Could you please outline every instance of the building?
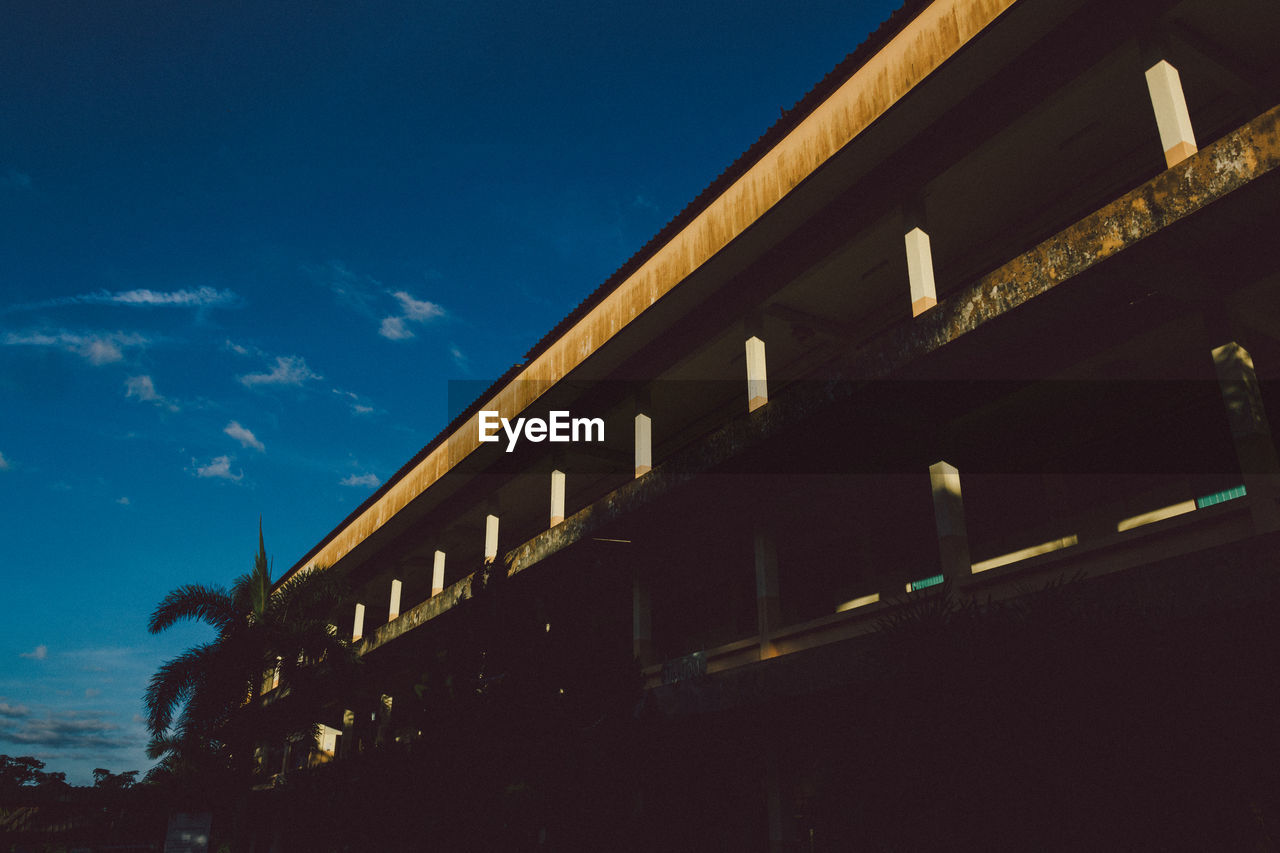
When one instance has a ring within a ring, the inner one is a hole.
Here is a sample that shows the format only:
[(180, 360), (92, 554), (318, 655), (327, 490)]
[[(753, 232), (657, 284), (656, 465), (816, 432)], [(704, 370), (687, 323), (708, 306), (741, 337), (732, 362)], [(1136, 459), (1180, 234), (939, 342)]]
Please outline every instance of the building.
[[(477, 569), (509, 565), (511, 594), (537, 603), (549, 629), (609, 655), (639, 659), (650, 711), (676, 719), (791, 704), (854, 679), (842, 661), (892, 613), (945, 585), (959, 601), (1004, 601), (1072, 575), (1101, 596), (1118, 577), (1189, 576), (1229, 556), (1235, 571), (1280, 541), (1279, 464), (1262, 400), (1280, 362), (1280, 269), (1273, 246), (1280, 217), (1280, 6), (1255, 0), (910, 0), (657, 235), (292, 569), (343, 572), (358, 592), (342, 623), (385, 682), (384, 709), (411, 688), (417, 659), (460, 630)], [(814, 836), (791, 816), (801, 778), (763, 748), (755, 779), (763, 793), (747, 833), (782, 850)], [(481, 441), (481, 412), (545, 419), (558, 411), (604, 420), (604, 442)], [(331, 708), (321, 752), (351, 754), (388, 737), (380, 713)]]

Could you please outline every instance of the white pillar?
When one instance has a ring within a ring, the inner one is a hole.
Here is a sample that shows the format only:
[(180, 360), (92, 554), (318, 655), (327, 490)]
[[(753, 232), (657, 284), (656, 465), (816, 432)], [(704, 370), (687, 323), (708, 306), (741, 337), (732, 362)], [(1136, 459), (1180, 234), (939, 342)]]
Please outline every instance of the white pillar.
[(398, 579), (393, 579), (391, 585), (389, 612), (388, 621), (393, 621), (399, 616), (400, 610), (402, 587), (402, 582)]
[(1171, 168), (1196, 152), (1197, 148), (1185, 98), (1177, 69), (1164, 59), (1148, 68), (1145, 75), (1166, 160), (1167, 167)]
[(635, 416), (635, 463), (634, 476), (638, 478), (652, 470), (652, 429), (650, 416), (641, 412)]
[(431, 594), (433, 596), (440, 594), (443, 590), (444, 582), (445, 560), (446, 556), (444, 551), (436, 550), (434, 554)]
[(939, 547), (942, 572), (946, 578), (962, 577), (971, 574), (971, 567), (959, 472), (956, 467), (944, 461), (939, 461), (930, 466), (929, 470)]
[(906, 249), (912, 313), (915, 317), (937, 305), (937, 297), (929, 235), (919, 227), (915, 227), (906, 233), (904, 238)]
[(745, 341), (747, 377), (748, 403), (748, 411), (752, 412), (766, 404), (768, 400), (765, 347), (764, 343), (760, 338), (753, 335)]
[(565, 515), (565, 496), (566, 482), (565, 473), (559, 470), (551, 471), (550, 526), (554, 527), (564, 521)]
[(361, 603), (356, 603), (355, 608), (352, 641), (356, 642), (362, 639), (363, 633), (365, 610), (365, 606)]
[(498, 516), (491, 514), (487, 514), (485, 522), (484, 561), (488, 563), (492, 562), (496, 559), (498, 551), (498, 542), (499, 520)]

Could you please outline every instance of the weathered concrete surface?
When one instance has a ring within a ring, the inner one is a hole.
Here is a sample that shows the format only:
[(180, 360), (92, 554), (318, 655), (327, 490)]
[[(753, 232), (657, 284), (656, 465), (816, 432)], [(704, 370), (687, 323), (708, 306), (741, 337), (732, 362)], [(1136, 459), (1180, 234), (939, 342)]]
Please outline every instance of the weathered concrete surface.
[[(1017, 0), (935, 0), (794, 129), (564, 335), (526, 367), (483, 407), (513, 418), (643, 312), (751, 226), (772, 207), (1012, 5)], [(379, 499), (317, 551), (299, 570), (334, 565), (478, 447), (478, 413), (449, 437)]]

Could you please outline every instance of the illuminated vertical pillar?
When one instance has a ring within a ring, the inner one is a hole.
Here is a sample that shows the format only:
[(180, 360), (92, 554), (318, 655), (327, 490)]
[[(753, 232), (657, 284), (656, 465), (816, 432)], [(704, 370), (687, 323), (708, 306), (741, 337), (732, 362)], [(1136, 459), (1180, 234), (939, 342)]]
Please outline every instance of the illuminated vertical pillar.
[(748, 411), (752, 412), (766, 404), (768, 400), (765, 348), (764, 342), (758, 337), (753, 335), (745, 341), (748, 400)]
[(566, 481), (565, 472), (558, 470), (551, 471), (550, 526), (554, 527), (562, 522), (565, 517), (565, 499)]
[(362, 639), (363, 633), (365, 610), (365, 606), (361, 603), (357, 603), (355, 607), (352, 637), (352, 642), (356, 642)]
[(431, 594), (432, 596), (440, 594), (443, 590), (444, 582), (445, 560), (446, 556), (444, 551), (436, 550), (434, 554), (432, 579)]
[(493, 562), (497, 557), (498, 547), (499, 517), (493, 514), (487, 514), (485, 521), (484, 562), (489, 563)]
[(1225, 406), (1232, 436), (1255, 526), (1258, 532), (1280, 529), (1280, 506), (1276, 503), (1280, 494), (1280, 463), (1264, 408), (1253, 362), (1248, 351), (1234, 341), (1212, 349), (1215, 369)]
[(937, 305), (937, 295), (932, 260), (930, 239), (927, 233), (919, 227), (914, 227), (906, 233), (904, 237), (907, 259), (912, 315), (917, 316)]
[(393, 621), (399, 616), (400, 611), (402, 588), (402, 582), (398, 579), (393, 579), (391, 585), (388, 621)]
[(1165, 60), (1160, 60), (1146, 70), (1145, 75), (1164, 153), (1167, 167), (1171, 168), (1196, 152), (1197, 148), (1185, 98), (1177, 69)]
[(652, 470), (652, 425), (650, 416), (645, 413), (637, 413), (635, 417), (635, 427), (634, 476), (638, 478)]
[(961, 488), (960, 475), (956, 467), (944, 461), (940, 461), (930, 466), (929, 470), (942, 570), (943, 575), (948, 578), (958, 578), (971, 574), (971, 565)]
[(760, 527), (754, 533), (754, 556), (760, 653), (762, 658), (771, 657), (776, 653), (771, 638), (781, 626), (780, 604), (778, 588), (778, 562), (775, 536), (772, 530)]

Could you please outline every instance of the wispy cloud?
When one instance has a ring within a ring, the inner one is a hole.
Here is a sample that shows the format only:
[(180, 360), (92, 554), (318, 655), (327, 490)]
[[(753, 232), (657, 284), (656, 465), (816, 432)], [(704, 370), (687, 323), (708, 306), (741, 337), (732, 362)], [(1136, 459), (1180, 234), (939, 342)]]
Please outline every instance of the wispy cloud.
[(193, 290), (159, 291), (144, 288), (113, 292), (104, 290), (55, 298), (12, 306), (5, 313), (28, 310), (38, 310), (77, 305), (114, 305), (132, 307), (159, 307), (204, 308), (233, 305), (240, 301), (239, 296), (233, 291), (204, 286)]
[(126, 398), (135, 398), (142, 402), (149, 402), (173, 412), (179, 411), (179, 406), (175, 403), (157, 392), (153, 381), (149, 375), (141, 375), (127, 378), (124, 383), (126, 388)]
[(405, 291), (397, 291), (390, 294), (399, 302), (400, 312), (396, 315), (384, 317), (380, 322), (379, 334), (391, 340), (402, 340), (414, 337), (414, 331), (408, 327), (410, 323), (424, 323), (432, 319), (443, 316), (445, 312), (438, 304), (425, 300), (420, 300)]
[(0, 717), (19, 718), (26, 717), (30, 712), (28, 707), (23, 705), (13, 705), (4, 700), (0, 700)]
[(129, 506), (131, 503), (130, 499), (126, 496), (122, 496), (114, 502), (118, 504), (124, 506)]
[(0, 471), (10, 470), (12, 464), (4, 457), (3, 453), (0, 453)]
[(232, 420), (224, 429), (224, 433), (234, 439), (240, 442), (243, 447), (250, 448), (263, 452), (265, 451), (265, 446), (260, 440), (256, 438), (252, 431), (244, 427), (237, 421)]
[(20, 656), (24, 658), (40, 661), (45, 660), (48, 656), (48, 646), (42, 644), (36, 646), (32, 651), (21, 653)]
[(376, 488), (382, 483), (376, 475), (370, 473), (359, 475), (350, 475), (340, 481), (340, 484), (344, 486)]
[(315, 281), (332, 293), (339, 305), (369, 319), (377, 317), (376, 305), (384, 288), (377, 280), (369, 276), (355, 273), (338, 261), (331, 261), (325, 265), (310, 270)]
[(265, 353), (256, 347), (235, 342), (227, 338), (223, 344), (223, 349), (242, 356), (265, 356)]
[(269, 372), (243, 375), (239, 377), (239, 381), (247, 387), (252, 387), (264, 385), (301, 385), (309, 380), (323, 378), (318, 374), (312, 371), (301, 356), (278, 356)]
[(12, 715), (0, 715), (0, 741), (23, 745), (27, 747), (97, 750), (122, 746), (122, 736), (118, 725), (109, 721), (104, 713), (99, 711), (62, 710), (44, 709), (36, 713), (22, 706), (16, 706), (24, 713)]
[(28, 190), (32, 188), (33, 184), (31, 176), (24, 172), (14, 169), (8, 169), (0, 180), (0, 185), (8, 186), (18, 189)]
[(458, 346), (451, 344), (449, 350), (450, 355), (455, 365), (465, 373), (470, 373), (470, 368), (469, 359)]
[(396, 316), (390, 316), (382, 319), (379, 330), (380, 335), (390, 340), (403, 340), (413, 338), (414, 334), (408, 327), (405, 318)]
[(192, 458), (192, 466), (194, 467), (196, 476), (200, 478), (211, 478), (224, 479), (236, 482), (240, 481), (244, 476), (242, 471), (232, 472), (230, 467), (231, 463), (231, 457), (225, 455), (213, 458), (208, 464), (202, 466), (197, 464), (196, 460)]
[(332, 393), (346, 400), (351, 407), (353, 412), (357, 414), (368, 414), (374, 412), (374, 407), (370, 405), (359, 395), (353, 392), (336, 388), (332, 388)]
[(2, 341), (9, 346), (30, 346), (63, 349), (81, 356), (92, 364), (99, 366), (122, 361), (124, 349), (145, 347), (151, 342), (141, 335), (134, 333), (115, 332), (105, 333), (76, 333), (63, 330), (55, 332), (8, 332)]

